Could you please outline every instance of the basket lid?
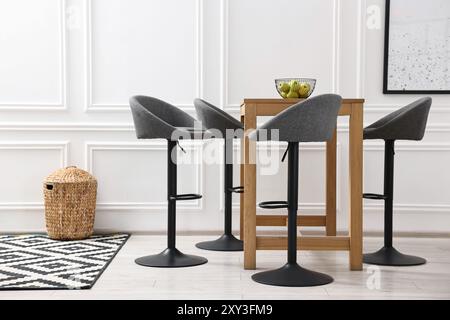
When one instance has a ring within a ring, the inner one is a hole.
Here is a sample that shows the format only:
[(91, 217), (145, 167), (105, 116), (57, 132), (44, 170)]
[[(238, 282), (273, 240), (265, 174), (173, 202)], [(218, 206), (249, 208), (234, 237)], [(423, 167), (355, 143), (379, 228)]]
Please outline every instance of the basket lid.
[(80, 169), (75, 166), (68, 166), (70, 167), (63, 168), (56, 171), (49, 175), (44, 181), (44, 183), (78, 183), (83, 182), (96, 181), (95, 177), (86, 171)]

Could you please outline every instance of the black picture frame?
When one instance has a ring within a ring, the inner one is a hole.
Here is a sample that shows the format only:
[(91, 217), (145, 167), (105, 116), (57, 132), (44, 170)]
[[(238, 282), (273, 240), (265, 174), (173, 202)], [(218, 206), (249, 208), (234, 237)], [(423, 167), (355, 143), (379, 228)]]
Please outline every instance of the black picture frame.
[(388, 85), (388, 76), (389, 54), (390, 50), (389, 46), (390, 32), (390, 24), (391, 0), (386, 0), (385, 19), (385, 23), (384, 56), (384, 60), (383, 83), (383, 94), (450, 94), (450, 90), (389, 90)]

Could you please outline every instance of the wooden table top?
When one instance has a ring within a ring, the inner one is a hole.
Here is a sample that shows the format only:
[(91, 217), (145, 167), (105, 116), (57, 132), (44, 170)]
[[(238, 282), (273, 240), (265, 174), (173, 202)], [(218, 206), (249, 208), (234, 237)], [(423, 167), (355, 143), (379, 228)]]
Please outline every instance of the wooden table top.
[[(246, 105), (249, 104), (281, 104), (286, 105), (284, 104), (289, 104), (293, 105), (294, 104), (306, 100), (304, 99), (287, 99), (277, 98), (273, 99), (255, 98), (246, 98), (248, 99), (244, 99), (243, 104), (242, 102), (241, 107)], [(366, 99), (357, 99), (354, 98), (350, 99), (343, 99), (343, 103), (349, 104), (352, 103), (364, 103)]]
[[(241, 104), (240, 111), (241, 116), (245, 116), (249, 109), (255, 109), (254, 113), (256, 117), (257, 116), (274, 116), (297, 103), (306, 100), (304, 99), (278, 99), (244, 99), (244, 102)], [(339, 116), (347, 116), (351, 114), (353, 108), (361, 108), (366, 100), (362, 99), (343, 99), (341, 108), (339, 111)]]

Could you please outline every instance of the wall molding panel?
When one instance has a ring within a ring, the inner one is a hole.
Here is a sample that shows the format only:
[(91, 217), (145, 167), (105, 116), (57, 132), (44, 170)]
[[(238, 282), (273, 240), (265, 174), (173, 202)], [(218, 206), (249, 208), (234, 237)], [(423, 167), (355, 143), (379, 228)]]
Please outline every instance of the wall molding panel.
[(332, 93), (340, 93), (340, 72), (341, 66), (340, 68), (341, 46), (341, 32), (342, 28), (341, 21), (341, 0), (333, 0), (333, 47), (332, 66), (333, 70), (332, 75), (333, 80), (332, 85)]
[[(34, 142), (30, 141), (28, 142), (24, 141), (16, 142), (0, 142), (0, 153), (5, 150), (16, 150), (51, 151), (59, 151), (59, 164), (60, 168), (66, 167), (68, 165), (69, 147), (69, 141), (38, 141)], [(43, 201), (39, 202), (6, 202), (2, 201), (4, 202), (0, 202), (0, 211), (19, 211), (42, 210), (44, 209), (44, 205)], [(42, 180), (36, 183), (42, 183)]]
[(60, 72), (59, 76), (60, 84), (60, 100), (53, 103), (32, 102), (26, 103), (21, 102), (9, 103), (4, 103), (0, 102), (0, 112), (3, 111), (58, 111), (67, 110), (67, 89), (68, 85), (67, 80), (67, 66), (68, 62), (67, 51), (66, 17), (66, 6), (67, 0), (57, 0), (57, 4), (59, 7), (60, 17), (59, 15), (58, 29), (60, 36), (59, 42), (60, 42), (59, 48), (60, 52), (60, 62), (59, 66)]
[[(445, 153), (450, 153), (450, 143), (414, 143), (396, 142), (395, 149), (396, 154), (405, 152), (412, 153), (428, 153), (432, 152)], [(394, 210), (404, 214), (407, 213), (412, 213), (416, 214), (419, 213), (426, 214), (431, 212), (440, 213), (450, 213), (450, 204), (445, 204), (425, 203), (415, 204), (395, 203), (394, 199)], [(378, 213), (383, 212), (384, 208), (383, 202), (377, 201), (365, 201), (364, 206), (364, 211), (370, 213)], [(366, 143), (364, 147), (364, 152), (375, 152), (384, 153), (384, 144), (380, 143)]]
[(134, 125), (127, 123), (116, 123), (118, 122), (110, 123), (105, 122), (99, 123), (76, 123), (54, 122), (50, 123), (46, 122), (20, 123), (4, 123), (0, 123), (0, 131), (13, 132), (135, 132)]
[(228, 52), (229, 44), (229, 9), (228, 0), (220, 0), (220, 106), (227, 110), (238, 112), (240, 111), (239, 106), (234, 105), (234, 106), (229, 105), (228, 98), (228, 84), (229, 56)]
[[(402, 104), (403, 103), (393, 104), (384, 104), (378, 103), (380, 104), (372, 103), (367, 103), (366, 102), (364, 111), (368, 113), (377, 113), (384, 112), (386, 113), (393, 112), (406, 105), (406, 103)], [(436, 114), (434, 113), (450, 114), (450, 102), (448, 105), (433, 103), (429, 113)], [(414, 100), (409, 98), (410, 102)], [(450, 121), (448, 124), (450, 125)]]
[(357, 10), (356, 20), (357, 32), (356, 40), (357, 56), (357, 60), (356, 85), (355, 92), (357, 96), (363, 98), (365, 93), (366, 57), (366, 29), (367, 19), (366, 21), (367, 13), (367, 0), (359, 0)]
[[(229, 0), (220, 0), (220, 41), (221, 39), (220, 54), (220, 104), (228, 113), (240, 113), (240, 104), (230, 103), (229, 94), (229, 19), (230, 15), (229, 8)], [(332, 4), (333, 8), (333, 25), (332, 23), (333, 35), (332, 39), (333, 45), (333, 50), (331, 56), (331, 66), (332, 84), (331, 89), (333, 93), (338, 93), (340, 86), (339, 80), (340, 75), (341, 39), (341, 0), (333, 0)]]
[[(128, 104), (124, 104), (120, 102), (111, 104), (94, 103), (92, 94), (93, 92), (93, 58), (92, 11), (92, 0), (87, 0), (86, 9), (86, 52), (85, 80), (86, 84), (85, 93), (86, 97), (85, 108), (85, 112), (130, 112)], [(203, 24), (204, 16), (204, 0), (195, 0), (196, 11), (195, 24), (196, 44), (195, 49), (196, 71), (196, 84), (195, 93), (196, 97), (203, 97), (204, 83), (204, 59), (203, 55), (204, 35)], [(179, 102), (174, 102), (174, 105), (187, 111), (193, 111), (194, 107), (193, 103)]]
[(61, 141), (63, 142), (58, 141), (54, 142), (55, 141), (24, 141), (26, 142), (20, 141), (11, 141), (5, 142), (1, 141), (0, 144), (0, 151), (3, 150), (55, 150), (60, 151), (60, 166), (63, 167), (67, 166), (68, 162), (69, 146), (69, 141)]
[[(146, 143), (134, 142), (86, 142), (85, 147), (85, 169), (95, 175), (94, 157), (96, 152), (105, 151), (126, 152), (129, 154), (133, 152), (167, 152), (167, 143), (155, 141)], [(96, 207), (100, 210), (142, 210), (163, 211), (167, 210), (167, 200), (162, 201), (125, 202), (98, 202)], [(195, 143), (183, 144), (183, 148), (188, 152), (193, 152), (196, 170), (195, 190), (191, 190), (202, 195), (203, 185), (203, 172), (204, 170), (202, 158), (202, 144), (193, 142)], [(184, 211), (203, 211), (203, 199), (198, 199), (194, 201), (184, 201), (177, 204), (177, 209)], [(167, 176), (165, 170), (162, 175), (163, 177)], [(165, 190), (166, 186), (160, 185)]]

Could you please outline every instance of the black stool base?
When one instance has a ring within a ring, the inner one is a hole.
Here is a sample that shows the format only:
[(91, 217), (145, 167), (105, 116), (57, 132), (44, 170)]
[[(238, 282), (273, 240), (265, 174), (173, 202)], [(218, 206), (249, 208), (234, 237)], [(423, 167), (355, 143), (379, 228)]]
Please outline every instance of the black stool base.
[(256, 282), (268, 285), (278, 286), (295, 287), (307, 287), (325, 285), (333, 282), (333, 278), (325, 274), (320, 273), (308, 270), (303, 268), (295, 263), (288, 263), (282, 267), (278, 269), (259, 273), (253, 275), (252, 278)]
[(392, 247), (384, 247), (378, 251), (374, 253), (368, 254), (364, 254), (363, 258), (363, 262), (367, 264), (381, 265), (388, 266), (412, 266), (425, 264), (426, 260), (420, 257), (405, 255), (401, 253)]
[(196, 247), (204, 250), (217, 251), (243, 251), (243, 241), (239, 240), (232, 235), (223, 234), (219, 239), (212, 241), (201, 242), (196, 244)]
[(159, 254), (142, 257), (135, 260), (138, 265), (149, 267), (172, 268), (183, 267), (187, 267), (201, 265), (207, 263), (208, 259), (198, 256), (192, 255), (188, 255), (184, 254), (175, 248), (168, 248)]

